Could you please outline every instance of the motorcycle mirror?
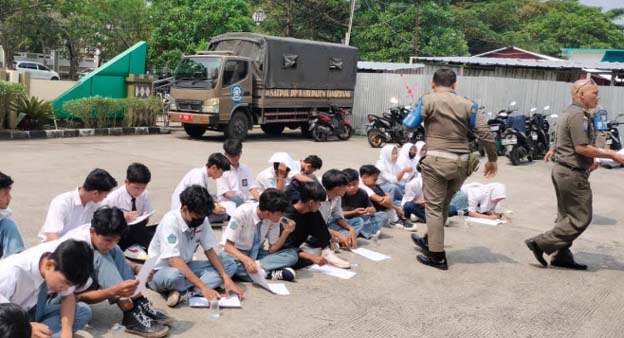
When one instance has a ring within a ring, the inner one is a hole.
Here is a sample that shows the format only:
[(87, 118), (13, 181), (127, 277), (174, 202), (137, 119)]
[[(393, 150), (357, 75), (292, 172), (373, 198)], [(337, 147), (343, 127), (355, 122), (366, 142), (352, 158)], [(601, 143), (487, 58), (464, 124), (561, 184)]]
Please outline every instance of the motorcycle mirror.
[(550, 117), (554, 119), (558, 118), (558, 114), (551, 114)]
[(395, 105), (399, 103), (397, 102), (399, 102), (397, 97), (393, 97), (390, 99), (390, 103), (394, 104)]
[(550, 109), (550, 106), (548, 105), (544, 107), (543, 110), (546, 111)]

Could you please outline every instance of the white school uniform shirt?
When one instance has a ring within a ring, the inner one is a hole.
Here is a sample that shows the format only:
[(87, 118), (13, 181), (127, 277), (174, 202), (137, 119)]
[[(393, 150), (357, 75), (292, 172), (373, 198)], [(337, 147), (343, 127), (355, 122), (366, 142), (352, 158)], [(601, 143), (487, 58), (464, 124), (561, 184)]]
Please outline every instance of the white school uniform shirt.
[(468, 212), (476, 212), (484, 214), (487, 213), (494, 213), (497, 205), (498, 204), (492, 201), (495, 199), (505, 198), (506, 196), (505, 186), (500, 183), (480, 184), (482, 183), (472, 182), (474, 183), (469, 183), (462, 186), (461, 191), (467, 194), (468, 198)]
[[(109, 194), (103, 202), (104, 205), (106, 205), (119, 208), (127, 212), (132, 211), (132, 199), (133, 197), (129, 194), (125, 185), (123, 185)], [(153, 209), (149, 195), (146, 189), (142, 194), (136, 197), (135, 204), (137, 213), (139, 216), (153, 211)]]
[[(17, 254), (12, 255), (0, 261), (0, 303), (13, 303), (20, 306), (25, 310), (29, 310), (36, 306), (41, 285), (45, 282), (39, 270), (39, 264), (43, 253), (52, 252), (63, 242), (58, 240), (43, 243)], [(70, 287), (66, 291), (59, 294), (64, 297), (75, 292), (75, 287)]]
[(413, 202), (424, 199), (422, 187), (423, 187), (422, 182), (422, 175), (418, 175), (412, 179), (406, 184), (405, 189), (405, 193), (401, 202), (401, 206), (403, 206), (408, 202)]
[(80, 226), (70, 231), (63, 236), (60, 240), (62, 242), (71, 239), (81, 241), (88, 243), (91, 248), (95, 250), (92, 243), (90, 229), (92, 224), (88, 223)]
[(223, 232), (221, 244), (224, 246), (227, 240), (232, 241), (237, 249), (244, 250), (251, 250), (253, 245), (256, 231), (256, 225), (262, 221), (261, 230), (261, 248), (267, 239), (270, 245), (274, 244), (279, 239), (280, 233), (280, 227), (279, 223), (274, 223), (267, 219), (261, 220), (257, 213), (258, 207), (258, 203), (245, 203), (236, 209), (227, 227)]
[(187, 263), (191, 261), (198, 246), (201, 245), (204, 251), (216, 248), (218, 244), (207, 217), (204, 219), (204, 223), (195, 229), (191, 229), (183, 219), (180, 210), (170, 210), (162, 219), (150, 244), (148, 251), (151, 256), (159, 256), (160, 258), (155, 267), (164, 267), (168, 266), (167, 259), (173, 257), (179, 257)]
[(344, 217), (342, 208), (341, 197), (337, 196), (332, 200), (327, 199), (322, 202), (319, 210), (327, 225), (328, 224)]
[(216, 180), (217, 190), (217, 195), (220, 201), (228, 200), (223, 197), (223, 195), (228, 192), (232, 192), (235, 196), (239, 196), (244, 200), (251, 200), (254, 198), (250, 191), (252, 189), (258, 187), (248, 166), (240, 162), (238, 168), (231, 166), (230, 171), (225, 171), (221, 177)]
[(375, 192), (369, 187), (364, 184), (360, 178), (359, 187), (360, 188), (366, 192), (369, 197), (369, 198), (374, 195), (375, 195)]
[(181, 207), (181, 203), (179, 199), (180, 194), (188, 187), (192, 185), (200, 185), (208, 190), (208, 182), (209, 178), (207, 174), (207, 169), (204, 165), (203, 167), (191, 169), (182, 179), (177, 185), (175, 190), (172, 195), (171, 202), (171, 210), (179, 210)]
[(39, 234), (42, 241), (46, 241), (46, 233), (58, 233), (60, 237), (69, 231), (83, 224), (91, 222), (94, 213), (103, 203), (88, 202), (84, 207), (80, 199), (79, 190), (75, 190), (58, 195), (51, 201), (46, 218), (45, 222)]
[[(258, 191), (260, 194), (269, 188), (277, 188), (277, 178), (274, 167), (272, 166), (265, 169), (258, 174), (256, 178), (256, 183)], [(288, 174), (286, 178), (284, 187), (288, 186), (291, 182), (293, 176), (299, 173), (291, 170)]]

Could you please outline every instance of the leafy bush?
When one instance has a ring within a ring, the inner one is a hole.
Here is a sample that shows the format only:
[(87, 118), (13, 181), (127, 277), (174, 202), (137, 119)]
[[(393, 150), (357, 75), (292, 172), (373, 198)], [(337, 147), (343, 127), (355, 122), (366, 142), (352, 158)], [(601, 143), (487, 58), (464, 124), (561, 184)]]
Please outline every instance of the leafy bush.
[(118, 120), (123, 117), (122, 125), (128, 127), (145, 126), (151, 126), (155, 125), (156, 116), (161, 112), (161, 103), (159, 99), (155, 97), (144, 99), (133, 98), (123, 99), (117, 99), (98, 96), (93, 97), (84, 98), (68, 101), (63, 106), (63, 110), (69, 114), (70, 118), (79, 119), (86, 128), (104, 128), (121, 126)]
[(36, 97), (28, 97), (25, 95), (20, 95), (11, 104), (12, 109), (18, 113), (23, 118), (18, 122), (18, 126), (22, 129), (36, 130), (41, 129), (43, 125), (54, 119), (52, 103), (42, 100), (41, 100)]
[(0, 129), (4, 128), (9, 112), (11, 108), (11, 102), (17, 97), (24, 94), (24, 87), (20, 84), (3, 81), (0, 81)]
[(80, 120), (86, 128), (99, 128), (116, 127), (118, 115), (123, 106), (122, 99), (115, 99), (107, 97), (93, 96), (69, 101), (63, 104), (63, 110), (69, 114), (71, 118), (76, 118)]

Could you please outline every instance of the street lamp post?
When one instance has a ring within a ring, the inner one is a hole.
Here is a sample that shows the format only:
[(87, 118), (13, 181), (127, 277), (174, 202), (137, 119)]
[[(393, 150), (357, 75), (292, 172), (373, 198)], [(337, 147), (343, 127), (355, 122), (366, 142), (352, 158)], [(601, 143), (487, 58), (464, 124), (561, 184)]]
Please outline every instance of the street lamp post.
[(259, 25), (266, 19), (266, 15), (262, 8), (258, 8), (253, 14), (254, 15), (252, 17), (257, 26), (258, 25)]

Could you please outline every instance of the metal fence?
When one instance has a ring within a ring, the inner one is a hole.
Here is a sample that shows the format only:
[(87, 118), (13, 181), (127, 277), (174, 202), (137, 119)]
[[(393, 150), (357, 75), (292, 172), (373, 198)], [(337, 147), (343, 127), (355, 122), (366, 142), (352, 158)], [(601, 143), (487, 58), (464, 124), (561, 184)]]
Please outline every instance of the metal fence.
[[(559, 113), (571, 103), (571, 92), (572, 83), (538, 80), (515, 79), (492, 77), (465, 77), (458, 77), (457, 93), (476, 101), (488, 111), (496, 112), (507, 107), (511, 101), (516, 101), (518, 111), (527, 113), (533, 107), (537, 107), (539, 113), (546, 104), (550, 106), (550, 113)], [(358, 73), (356, 84), (352, 122), (355, 129), (361, 133), (368, 122), (367, 114), (380, 114), (391, 106), (390, 99), (395, 96), (400, 104), (413, 106), (419, 97), (426, 93), (431, 91), (431, 75)], [(624, 113), (624, 87), (618, 87), (600, 86), (600, 105), (609, 111), (609, 118), (614, 118), (619, 114)], [(408, 87), (413, 91), (413, 97), (408, 94)]]

